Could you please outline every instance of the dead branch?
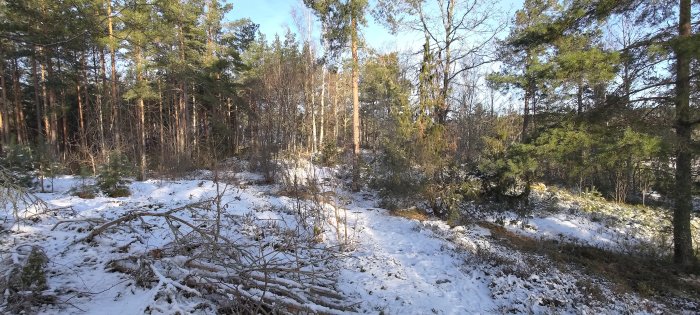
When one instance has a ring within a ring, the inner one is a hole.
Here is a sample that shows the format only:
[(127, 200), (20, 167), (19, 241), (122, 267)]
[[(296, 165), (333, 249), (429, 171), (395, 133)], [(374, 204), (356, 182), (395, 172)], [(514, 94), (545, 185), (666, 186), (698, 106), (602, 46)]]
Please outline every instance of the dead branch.
[(204, 237), (208, 238), (208, 233), (202, 230), (188, 222), (172, 215), (174, 213), (184, 210), (197, 208), (208, 203), (210, 203), (214, 200), (206, 200), (176, 208), (163, 212), (132, 212), (112, 221), (106, 223), (95, 229), (85, 237), (77, 242), (84, 241), (90, 242), (97, 236), (114, 226), (120, 225), (138, 218), (147, 217), (160, 217), (167, 218), (174, 221), (177, 221), (186, 225), (199, 233)]
[[(167, 312), (184, 305), (177, 301), (182, 295), (206, 297), (212, 307), (226, 309), (234, 298), (236, 306), (254, 312), (334, 314), (352, 312), (353, 308), (344, 301), (343, 296), (334, 289), (333, 270), (321, 266), (327, 266), (338, 253), (331, 247), (317, 247), (308, 233), (288, 233), (289, 230), (267, 221), (261, 226), (255, 225), (250, 235), (243, 234), (241, 238), (234, 241), (218, 233), (214, 225), (208, 228), (194, 222), (197, 218), (185, 219), (176, 213), (183, 210), (202, 209), (211, 210), (217, 200), (207, 200), (161, 212), (151, 211), (139, 211), (128, 213), (116, 219), (102, 224), (79, 241), (89, 241), (113, 229), (124, 225), (134, 220), (142, 220), (147, 217), (162, 218), (168, 224), (169, 230), (175, 237), (174, 241), (162, 248), (151, 249), (138, 256), (131, 256), (108, 263), (110, 269), (128, 274), (135, 278), (139, 285), (150, 287), (154, 303), (151, 307)], [(297, 253), (310, 251), (317, 253), (300, 259)], [(175, 224), (188, 227), (190, 231), (183, 234)], [(254, 221), (239, 223), (232, 221), (232, 225), (245, 224), (254, 224)], [(290, 255), (297, 256), (296, 260), (290, 260)]]
[(103, 223), (106, 221), (104, 219), (100, 218), (84, 218), (80, 219), (66, 219), (58, 221), (51, 229), (51, 231), (54, 231), (59, 225), (68, 224), (78, 223), (85, 222), (93, 224), (98, 224)]

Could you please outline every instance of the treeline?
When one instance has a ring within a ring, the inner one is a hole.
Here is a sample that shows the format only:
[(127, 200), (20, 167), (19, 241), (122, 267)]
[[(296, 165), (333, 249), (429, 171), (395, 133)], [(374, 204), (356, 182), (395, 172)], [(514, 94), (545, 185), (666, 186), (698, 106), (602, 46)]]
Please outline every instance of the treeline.
[(66, 161), (101, 161), (117, 150), (131, 157), (139, 167), (138, 177), (144, 178), (148, 169), (191, 162), (199, 159), (215, 148), (230, 153), (240, 149), (252, 113), (240, 98), (239, 76), (246, 68), (241, 55), (254, 38), (258, 26), (249, 21), (223, 22), (223, 17), (232, 7), (217, 1), (30, 1), (3, 1), (0, 6), (2, 90), (1, 125), (3, 150), (7, 152), (14, 145), (30, 145), (40, 154)]
[[(46, 170), (54, 161), (96, 169), (117, 152), (135, 164), (139, 180), (151, 173), (210, 166), (218, 160), (235, 154), (252, 160), (258, 170), (270, 173), (279, 154), (305, 151), (327, 165), (343, 161), (353, 165), (355, 189), (366, 183), (380, 191), (385, 207), (401, 208), (416, 205), (450, 219), (458, 217), (464, 200), (526, 203), (530, 185), (538, 180), (582, 191), (593, 191), (618, 202), (644, 202), (653, 190), (669, 198), (666, 205), (674, 207), (675, 260), (686, 264), (694, 257), (689, 222), (694, 181), (692, 163), (698, 149), (693, 137), (697, 123), (699, 45), (697, 4), (689, 1), (526, 0), (513, 17), (499, 17), (496, 3), (486, 0), (392, 0), (304, 1), (317, 22), (294, 33), (265, 39), (251, 20), (223, 21), (231, 6), (215, 0), (64, 0), (0, 1), (0, 98), (0, 143), (7, 162), (29, 154), (37, 156), (35, 168)], [(378, 53), (361, 41), (363, 26), (370, 15), (395, 32), (410, 32), (424, 35), (413, 51)], [(310, 26), (320, 24), (321, 40), (314, 43)], [(374, 153), (361, 160), (360, 147)]]
[(318, 43), (312, 42), (309, 35), (302, 39), (290, 31), (280, 37), (268, 38), (257, 32), (258, 26), (249, 20), (223, 21), (232, 6), (221, 1), (198, 0), (188, 1), (32, 1), (2, 2), (1, 7), (2, 106), (0, 110), (1, 151), (24, 155), (23, 147), (30, 147), (38, 164), (48, 161), (61, 161), (75, 171), (86, 164), (94, 170), (114, 153), (127, 156), (135, 163), (139, 180), (146, 177), (148, 171), (168, 171), (211, 166), (212, 160), (233, 155), (255, 156), (262, 165), (283, 150), (316, 152), (328, 144), (335, 148), (352, 142), (352, 122), (349, 62), (341, 58), (323, 59)]

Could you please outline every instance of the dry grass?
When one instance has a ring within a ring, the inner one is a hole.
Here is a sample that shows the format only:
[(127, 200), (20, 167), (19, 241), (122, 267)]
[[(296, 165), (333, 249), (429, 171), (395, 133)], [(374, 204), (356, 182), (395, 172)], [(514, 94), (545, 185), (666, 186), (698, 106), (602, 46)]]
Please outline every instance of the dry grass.
[(428, 214), (427, 214), (423, 211), (415, 207), (410, 207), (412, 208), (393, 210), (389, 212), (389, 213), (394, 216), (401, 217), (422, 222), (428, 220), (429, 218)]
[(517, 250), (544, 256), (549, 258), (562, 270), (573, 267), (579, 269), (592, 278), (602, 278), (613, 284), (613, 290), (618, 293), (636, 293), (643, 297), (657, 300), (665, 304), (673, 304), (679, 300), (688, 300), (700, 304), (700, 281), (696, 280), (700, 274), (700, 266), (684, 270), (666, 261), (658, 260), (610, 251), (590, 246), (560, 242), (555, 240), (540, 240), (517, 234), (493, 223), (481, 222), (480, 225), (490, 230), (493, 237), (508, 247)]

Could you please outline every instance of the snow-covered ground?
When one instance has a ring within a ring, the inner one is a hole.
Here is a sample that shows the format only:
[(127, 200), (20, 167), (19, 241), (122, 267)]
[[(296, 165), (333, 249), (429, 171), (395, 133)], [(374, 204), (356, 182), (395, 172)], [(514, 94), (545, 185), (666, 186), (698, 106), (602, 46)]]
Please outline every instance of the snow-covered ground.
[[(320, 178), (322, 200), (300, 201), (288, 191), (273, 185), (257, 185), (259, 174), (237, 173), (237, 184), (227, 186), (221, 202), (225, 217), (221, 235), (247, 244), (266, 243), (260, 246), (261, 256), (275, 254), (283, 262), (322, 256), (325, 264), (311, 263), (305, 266), (309, 272), (330, 273), (333, 281), (325, 284), (340, 293), (348, 308), (344, 313), (417, 314), (566, 313), (577, 314), (620, 313), (663, 313), (669, 311), (664, 306), (627, 293), (612, 293), (607, 283), (598, 279), (589, 279), (575, 271), (565, 272), (548, 266), (548, 258), (515, 251), (500, 244), (489, 229), (477, 225), (451, 227), (436, 219), (422, 222), (391, 215), (387, 210), (376, 208), (377, 197), (369, 192), (350, 194), (337, 184), (331, 169), (321, 169), (312, 176)], [(199, 179), (134, 182), (130, 184), (131, 197), (82, 199), (72, 195), (70, 190), (82, 183), (81, 179), (69, 175), (54, 180), (53, 193), (37, 193), (46, 203), (46, 208), (32, 207), (20, 215), (23, 219), (17, 222), (8, 209), (3, 213), (5, 222), (0, 251), (3, 255), (2, 272), (11, 272), (11, 266), (27, 252), (28, 245), (41, 246), (48, 259), (47, 274), (48, 294), (55, 296), (57, 302), (37, 308), (41, 314), (103, 314), (216, 313), (215, 308), (200, 307), (207, 296), (192, 292), (187, 283), (163, 279), (177, 279), (178, 267), (170, 268), (154, 259), (162, 274), (156, 274), (161, 280), (156, 285), (140, 286), (134, 276), (114, 271), (109, 263), (145, 254), (160, 255), (176, 240), (174, 229), (183, 231), (181, 236), (191, 237), (193, 229), (155, 217), (139, 219), (97, 236), (93, 242), (83, 240), (96, 226), (135, 211), (163, 212), (215, 197), (217, 193), (216, 185), (202, 172)], [(527, 235), (556, 238), (564, 236), (598, 244), (614, 243), (621, 235), (613, 228), (605, 228), (583, 216), (561, 214), (518, 222), (514, 218), (506, 220), (508, 228)], [(307, 227), (308, 211), (321, 211), (323, 223), (310, 229), (317, 241), (303, 252), (271, 250), (282, 241), (281, 235), (290, 231), (302, 234)], [(210, 227), (213, 211), (195, 209), (179, 212), (179, 216), (204, 229)], [(303, 166), (288, 173), (300, 178), (309, 176)], [(591, 286), (608, 297), (602, 301), (591, 296)], [(331, 308), (313, 308), (320, 313), (338, 311)], [(343, 250), (323, 256), (338, 247)]]
[[(670, 210), (636, 205), (617, 204), (594, 196), (579, 196), (560, 189), (547, 187), (541, 184), (536, 187), (532, 197), (536, 204), (532, 213), (524, 217), (511, 212), (502, 213), (498, 216), (491, 216), (488, 221), (502, 221), (505, 227), (514, 232), (536, 238), (559, 240), (603, 248), (614, 251), (659, 256), (671, 256), (672, 241), (670, 237), (672, 229), (672, 214)], [(700, 217), (693, 215), (691, 219), (691, 227), (693, 231), (693, 243), (696, 247), (696, 251), (700, 250)]]
[(368, 200), (356, 200), (349, 209), (352, 213), (351, 220), (357, 224), (357, 236), (358, 244), (354, 253), (346, 260), (340, 277), (342, 290), (360, 300), (362, 309), (372, 311), (382, 311), (387, 314), (427, 314), (431, 313), (460, 314), (489, 313), (497, 309), (488, 287), (488, 278), (482, 270), (469, 268), (463, 254), (420, 222), (388, 215), (386, 210), (374, 208), (373, 199)]

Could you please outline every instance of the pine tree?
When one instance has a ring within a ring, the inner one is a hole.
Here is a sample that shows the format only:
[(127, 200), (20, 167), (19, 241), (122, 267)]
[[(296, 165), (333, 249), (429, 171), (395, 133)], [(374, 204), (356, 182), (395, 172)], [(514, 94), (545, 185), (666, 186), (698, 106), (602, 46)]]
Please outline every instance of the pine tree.
[[(646, 34), (626, 48), (633, 47), (643, 51), (645, 58), (639, 60), (645, 62), (647, 66), (653, 68), (655, 64), (667, 56), (676, 66), (666, 76), (662, 73), (657, 72), (649, 76), (644, 84), (631, 92), (625, 91), (622, 96), (626, 103), (634, 102), (649, 103), (656, 108), (669, 107), (672, 103), (675, 110), (675, 117), (669, 126), (675, 129), (676, 138), (675, 157), (676, 162), (673, 223), (674, 229), (674, 262), (686, 266), (691, 264), (696, 260), (693, 254), (690, 221), (690, 213), (692, 209), (692, 188), (691, 162), (695, 155), (692, 149), (692, 132), (700, 121), (692, 119), (696, 114), (691, 110), (690, 101), (691, 88), (690, 81), (691, 61), (698, 52), (697, 35), (692, 32), (691, 4), (689, 0), (680, 1), (676, 10), (668, 10), (667, 3), (632, 0), (627, 1), (589, 0), (575, 0), (567, 3), (561, 14), (537, 28), (523, 32), (516, 43), (526, 43), (530, 46), (544, 45), (553, 43), (570, 33), (581, 33), (595, 25), (608, 22), (613, 18), (626, 14), (635, 17), (635, 22), (646, 29)], [(666, 25), (670, 20), (677, 18), (678, 33), (672, 32)]]
[(127, 55), (131, 60), (133, 81), (130, 88), (125, 92), (124, 97), (127, 101), (135, 101), (136, 105), (136, 133), (139, 170), (137, 179), (142, 180), (146, 179), (147, 163), (146, 140), (146, 110), (145, 101), (156, 97), (147, 80), (147, 55), (152, 49), (151, 44), (155, 36), (152, 32), (154, 21), (152, 7), (145, 2), (136, 2), (130, 7), (122, 12), (122, 18), (125, 27), (128, 31), (126, 39), (128, 52)]
[(552, 75), (556, 85), (568, 90), (574, 89), (576, 114), (582, 114), (585, 110), (584, 95), (587, 91), (591, 91), (598, 86), (605, 85), (614, 78), (619, 61), (619, 53), (606, 51), (595, 40), (600, 35), (593, 33), (575, 34), (559, 37), (554, 44), (556, 51), (551, 61), (552, 65)]
[(509, 36), (503, 44), (503, 48), (500, 58), (504, 63), (501, 72), (490, 76), (489, 80), (499, 86), (514, 87), (523, 90), (523, 121), (521, 137), (523, 141), (527, 140), (530, 129), (531, 113), (535, 112), (535, 101), (538, 87), (550, 76), (550, 65), (542, 61), (542, 57), (546, 52), (546, 44), (530, 40), (531, 34), (541, 34), (546, 32), (546, 24), (552, 21), (552, 16), (560, 9), (554, 0), (525, 0), (523, 9), (517, 11), (514, 20), (514, 27)]
[(680, 0), (679, 7), (678, 35), (673, 49), (676, 58), (675, 81), (675, 101), (676, 119), (675, 126), (677, 139), (676, 166), (676, 191), (673, 221), (674, 233), (674, 259), (676, 263), (687, 266), (696, 261), (693, 250), (690, 220), (691, 212), (693, 208), (692, 203), (692, 162), (695, 154), (691, 148), (693, 144), (692, 134), (697, 122), (692, 121), (690, 105), (690, 65), (694, 50), (697, 59), (698, 45), (697, 37), (693, 39), (691, 25), (691, 0)]
[(330, 51), (338, 52), (349, 40), (352, 58), (352, 92), (353, 114), (353, 141), (354, 173), (353, 187), (356, 191), (359, 187), (360, 130), (359, 86), (359, 57), (358, 53), (359, 41), (359, 28), (361, 24), (365, 24), (364, 15), (368, 2), (367, 0), (348, 0), (345, 3), (339, 0), (304, 0), (305, 4), (314, 10), (321, 19), (329, 22), (330, 27), (326, 30), (324, 35), (329, 43)]

